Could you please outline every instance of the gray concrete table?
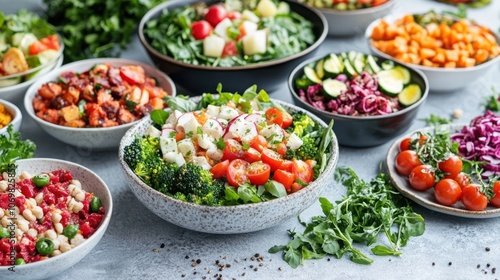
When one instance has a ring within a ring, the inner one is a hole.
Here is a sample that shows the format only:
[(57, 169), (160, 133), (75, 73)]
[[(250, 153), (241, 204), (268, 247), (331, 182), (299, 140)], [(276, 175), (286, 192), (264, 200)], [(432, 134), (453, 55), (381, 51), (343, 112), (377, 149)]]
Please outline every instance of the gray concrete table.
[[(426, 219), (426, 230), (423, 236), (411, 239), (400, 257), (374, 257), (366, 246), (357, 247), (375, 260), (373, 264), (366, 266), (353, 263), (346, 258), (338, 259), (333, 257), (308, 261), (296, 269), (292, 269), (282, 260), (281, 255), (266, 253), (271, 246), (288, 242), (287, 229), (302, 228), (296, 219), (291, 219), (275, 227), (253, 233), (234, 235), (212, 235), (195, 232), (181, 228), (164, 221), (151, 212), (137, 200), (127, 186), (117, 159), (117, 151), (94, 152), (67, 145), (44, 133), (26, 114), (21, 129), (23, 136), (34, 140), (38, 146), (36, 156), (70, 160), (90, 168), (103, 178), (111, 190), (115, 208), (109, 227), (103, 238), (90, 254), (76, 265), (55, 278), (58, 279), (216, 279), (220, 276), (224, 279), (445, 279), (500, 279), (500, 271), (493, 275), (493, 267), (500, 267), (500, 219), (470, 219), (448, 216), (414, 205), (414, 209)], [(500, 89), (498, 77), (499, 70), (497, 65), (493, 70), (476, 82), (462, 89), (448, 93), (431, 93), (411, 129), (426, 126), (422, 120), (432, 113), (447, 117), (457, 108), (463, 110), (464, 114), (458, 122), (469, 122), (473, 117), (482, 113), (484, 97), (490, 94), (492, 85)], [(376, 175), (391, 143), (376, 147), (365, 149), (340, 148), (339, 166), (352, 166), (361, 177), (368, 181)], [(339, 38), (328, 38), (320, 48), (318, 55), (333, 52), (354, 50), (368, 52), (367, 44), (361, 34), (355, 37)], [(428, 0), (399, 0), (392, 13), (423, 12), (433, 8), (440, 10), (451, 7)], [(469, 11), (469, 15), (495, 30), (500, 27), (500, 1), (495, 1), (490, 7)], [(22, 7), (37, 11), (42, 11), (41, 1), (19, 0), (13, 1), (1, 0), (0, 7), (4, 12), (11, 13)], [(135, 37), (132, 46), (121, 56), (149, 63), (151, 62)], [(330, 200), (340, 199), (345, 193), (345, 188), (333, 181), (324, 194)], [(292, 102), (284, 79), (279, 90), (270, 95), (275, 98)], [(300, 215), (305, 220), (312, 216), (321, 214), (319, 203), (315, 203)], [(192, 262), (200, 259), (199, 265)]]

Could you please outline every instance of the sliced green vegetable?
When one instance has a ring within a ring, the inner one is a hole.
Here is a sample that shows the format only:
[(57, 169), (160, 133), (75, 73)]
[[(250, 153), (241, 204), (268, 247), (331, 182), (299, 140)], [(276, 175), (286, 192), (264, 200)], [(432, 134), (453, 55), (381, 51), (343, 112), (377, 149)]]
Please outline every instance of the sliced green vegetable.
[(416, 84), (410, 84), (405, 87), (398, 96), (398, 101), (399, 99), (400, 104), (406, 107), (410, 106), (420, 100), (422, 96), (422, 92), (420, 87)]
[(323, 79), (325, 75), (324, 66), (324, 59), (320, 59), (316, 64), (315, 66), (315, 70), (318, 77), (318, 78)]
[(334, 77), (340, 74), (344, 71), (344, 64), (343, 64), (341, 59), (335, 54), (331, 54), (324, 60), (324, 64), (323, 67), (325, 72), (325, 76), (330, 77)]
[(322, 82), (322, 87), (324, 92), (329, 96), (333, 98), (335, 98), (339, 96), (342, 92), (347, 90), (347, 85), (343, 82), (334, 79), (328, 78)]
[(309, 81), (310, 83), (317, 84), (321, 83), (321, 79), (318, 76), (313, 68), (309, 66), (305, 66), (307, 67), (304, 67), (304, 72), (305, 76)]
[(348, 59), (344, 58), (343, 62), (345, 67), (344, 72), (349, 78), (357, 74), (356, 70), (354, 68), (351, 64)]
[(377, 72), (378, 82), (379, 88), (386, 94), (393, 97), (397, 96), (403, 89), (404, 85), (403, 78), (400, 72), (398, 71), (392, 71), (395, 69), (391, 69), (389, 70), (385, 70), (378, 73)]
[(357, 73), (360, 74), (364, 71), (366, 63), (365, 62), (365, 55), (361, 53), (357, 53), (355, 58), (353, 59), (355, 60), (351, 60), (352, 65)]
[(18, 76), (20, 77), (16, 77), (7, 79), (1, 79), (0, 82), (0, 88), (11, 86), (15, 85), (21, 82), (22, 82), (22, 77)]
[(368, 55), (367, 58), (367, 63), (369, 67), (372, 71), (373, 73), (377, 73), (381, 71), (382, 70), (380, 66), (378, 64), (376, 60), (376, 58), (371, 55)]

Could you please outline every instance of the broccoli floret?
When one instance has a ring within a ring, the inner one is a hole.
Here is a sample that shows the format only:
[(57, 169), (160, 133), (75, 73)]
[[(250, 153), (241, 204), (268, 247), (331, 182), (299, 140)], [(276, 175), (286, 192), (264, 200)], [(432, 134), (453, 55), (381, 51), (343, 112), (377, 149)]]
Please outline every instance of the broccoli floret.
[(150, 186), (159, 191), (165, 194), (170, 193), (173, 188), (174, 190), (176, 183), (177, 177), (178, 167), (176, 163), (168, 163), (164, 161), (160, 158), (158, 158), (158, 163), (154, 165), (153, 169), (150, 174)]
[(301, 137), (313, 131), (316, 124), (307, 114), (303, 113), (296, 113), (294, 114), (293, 115), (293, 121), (292, 126), (288, 129), (290, 133), (291, 132), (295, 133), (297, 136)]
[(190, 162), (188, 162), (180, 167), (177, 173), (176, 185), (172, 192), (174, 193), (179, 192), (185, 195), (187, 201), (199, 204), (212, 205), (218, 205), (224, 194), (224, 185), (218, 181), (214, 181), (210, 172)]
[(288, 149), (285, 155), (285, 158), (290, 160), (295, 158), (296, 159), (305, 160), (312, 159), (316, 159), (318, 150), (316, 142), (316, 139), (306, 136), (302, 138), (303, 144), (297, 149), (296, 150)]
[(142, 138), (140, 137), (136, 137), (131, 144), (124, 148), (124, 159), (137, 176), (141, 178), (144, 182), (150, 185), (150, 181), (152, 177), (152, 172), (158, 172), (159, 168), (163, 163), (161, 151), (160, 149), (159, 138), (147, 137)]

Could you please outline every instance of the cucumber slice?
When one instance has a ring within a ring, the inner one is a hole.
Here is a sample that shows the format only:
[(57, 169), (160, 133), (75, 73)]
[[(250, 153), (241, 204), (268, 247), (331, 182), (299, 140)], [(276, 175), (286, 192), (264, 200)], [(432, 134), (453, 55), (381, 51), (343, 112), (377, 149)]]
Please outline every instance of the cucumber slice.
[(405, 87), (398, 96), (398, 100), (400, 104), (406, 107), (410, 106), (420, 100), (422, 96), (422, 92), (420, 87), (416, 84), (410, 84)]
[(373, 73), (377, 73), (381, 71), (382, 70), (379, 66), (376, 60), (372, 55), (368, 55), (367, 58), (367, 63), (369, 66), (369, 67)]
[(350, 51), (347, 55), (347, 57), (351, 63), (352, 64), (354, 64), (354, 62), (357, 57), (360, 53), (359, 53), (355, 51)]
[(344, 72), (346, 73), (349, 78), (357, 74), (357, 73), (354, 68), (350, 63), (348, 59), (344, 59), (344, 65), (345, 69)]
[(6, 87), (18, 84), (19, 83), (22, 81), (22, 77), (15, 77), (13, 78), (12, 78), (0, 80), (0, 88)]
[(405, 85), (409, 83), (411, 79), (411, 75), (409, 70), (404, 67), (400, 66), (396, 66), (390, 71), (395, 71), (399, 72), (400, 75), (402, 80)]
[(387, 70), (394, 68), (394, 64), (393, 61), (389, 60), (384, 61), (381, 65), (382, 67), (382, 69)]
[[(321, 59), (316, 63), (315, 68), (315, 70), (318, 77), (318, 78), (323, 79), (324, 75), (325, 75), (324, 70), (324, 61), (325, 60)], [(283, 1), (282, 3), (284, 3)]]
[(347, 90), (347, 87), (345, 83), (334, 79), (328, 78), (322, 82), (322, 87), (324, 92), (329, 96), (333, 98), (335, 98), (339, 96), (342, 92)]
[(333, 54), (331, 54), (324, 60), (324, 64), (323, 66), (325, 73), (325, 75), (330, 77), (334, 77), (342, 73), (344, 69), (344, 65), (337, 55)]
[(315, 71), (312, 67), (308, 66), (307, 66), (305, 67), (304, 68), (304, 72), (306, 79), (307, 79), (312, 83), (316, 84), (321, 83), (321, 80), (317, 75)]
[(351, 60), (351, 63), (357, 73), (360, 74), (363, 72), (366, 64), (365, 61), (365, 55), (360, 53), (357, 53), (356, 57), (353, 59), (355, 60)]
[(404, 85), (400, 75), (398, 71), (393, 71), (393, 69), (389, 70), (385, 70), (378, 73), (377, 72), (378, 81), (378, 85), (381, 91), (390, 96), (393, 97), (397, 96), (403, 89)]
[(311, 84), (307, 78), (303, 77), (304, 78), (297, 79), (295, 82), (296, 87), (300, 89), (307, 89), (307, 87), (311, 85)]

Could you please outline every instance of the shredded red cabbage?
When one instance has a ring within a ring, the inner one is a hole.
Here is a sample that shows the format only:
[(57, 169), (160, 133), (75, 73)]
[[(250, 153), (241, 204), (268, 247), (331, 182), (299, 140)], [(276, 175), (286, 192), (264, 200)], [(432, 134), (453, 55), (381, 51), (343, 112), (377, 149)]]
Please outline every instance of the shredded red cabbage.
[(486, 178), (492, 175), (500, 175), (500, 116), (491, 111), (487, 110), (483, 116), (479, 116), (472, 120), (469, 126), (464, 126), (460, 132), (452, 134), (451, 137), (452, 141), (459, 143), (459, 152), (465, 159), (479, 161), (483, 161), (488, 162), (482, 166), (484, 169), (482, 176)]
[(322, 91), (322, 84), (310, 85), (305, 92), (301, 89), (299, 93), (300, 98), (315, 107), (319, 109), (338, 114), (356, 116), (368, 116), (389, 114), (400, 110), (401, 108), (397, 98), (392, 98), (378, 91), (378, 83), (375, 75), (370, 75), (366, 71), (349, 80), (345, 74), (338, 75), (335, 79), (346, 83), (347, 87), (346, 91), (341, 93), (336, 99), (330, 99), (325, 97)]

